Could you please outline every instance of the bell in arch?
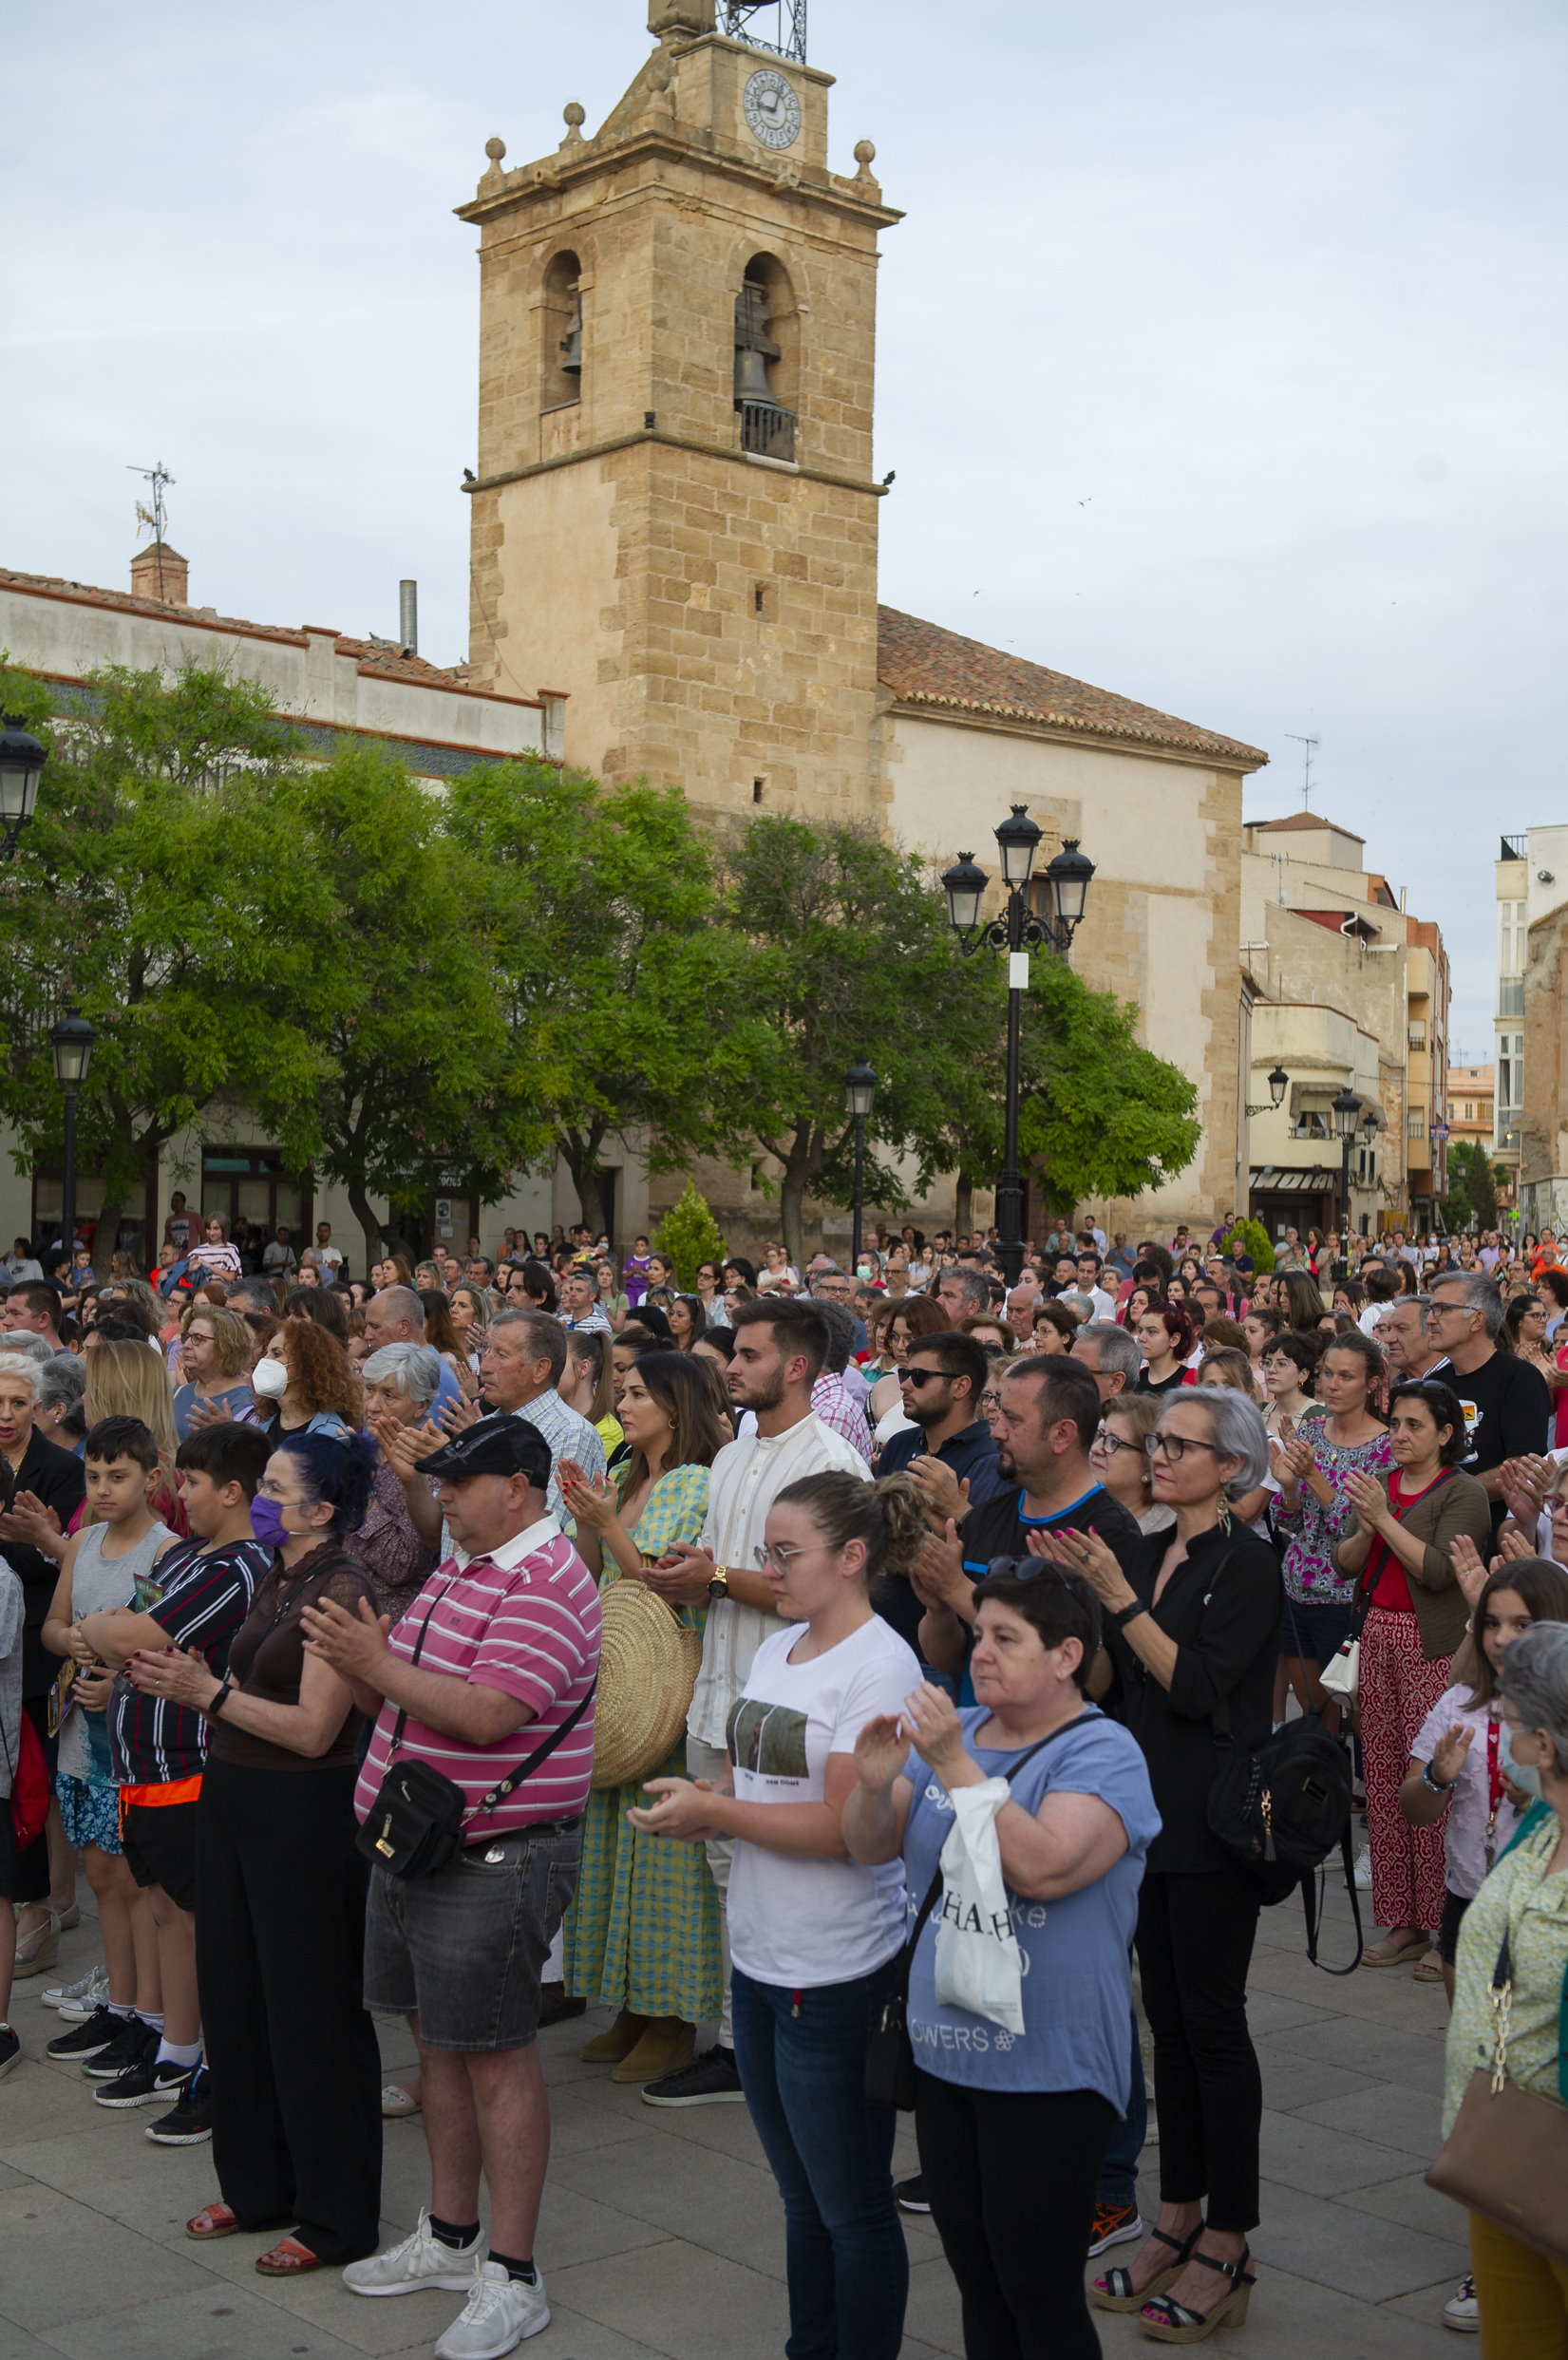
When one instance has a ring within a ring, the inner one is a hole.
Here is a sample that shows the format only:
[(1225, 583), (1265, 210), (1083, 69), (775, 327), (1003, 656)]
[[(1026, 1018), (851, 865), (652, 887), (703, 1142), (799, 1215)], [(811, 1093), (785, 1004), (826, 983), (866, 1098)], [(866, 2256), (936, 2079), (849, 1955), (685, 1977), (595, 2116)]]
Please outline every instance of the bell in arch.
[(776, 402), (767, 378), (767, 362), (780, 358), (780, 347), (766, 335), (765, 290), (752, 281), (744, 282), (736, 300), (734, 397), (736, 404)]
[(582, 312), (580, 290), (575, 288), (573, 293), (574, 309), (567, 335), (559, 341), (560, 369), (564, 373), (579, 377), (582, 369)]

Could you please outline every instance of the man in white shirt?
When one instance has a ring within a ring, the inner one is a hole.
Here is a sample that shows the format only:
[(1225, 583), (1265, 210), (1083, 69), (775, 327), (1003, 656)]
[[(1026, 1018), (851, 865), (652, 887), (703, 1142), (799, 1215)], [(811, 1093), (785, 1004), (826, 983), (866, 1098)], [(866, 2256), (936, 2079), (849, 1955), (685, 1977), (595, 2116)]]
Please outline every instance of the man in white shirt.
[(1114, 1320), (1116, 1306), (1114, 1294), (1106, 1292), (1101, 1283), (1102, 1260), (1100, 1254), (1081, 1247), (1076, 1255), (1077, 1292), (1087, 1298), (1092, 1306), (1092, 1317), (1097, 1323)]
[[(709, 1601), (701, 1664), (688, 1718), (687, 1766), (692, 1780), (718, 1783), (727, 1772), (727, 1725), (762, 1641), (785, 1626), (772, 1611), (772, 1593), (756, 1561), (769, 1510), (780, 1490), (804, 1476), (833, 1469), (870, 1480), (865, 1461), (850, 1443), (822, 1425), (811, 1407), (812, 1388), (827, 1358), (828, 1333), (820, 1311), (810, 1300), (769, 1297), (740, 1305), (731, 1312), (736, 1345), (726, 1377), (733, 1405), (755, 1413), (757, 1429), (723, 1448), (712, 1463), (708, 1517), (700, 1546), (678, 1545), (646, 1573), (647, 1585), (671, 1603)], [(671, 2106), (744, 2101), (734, 2060), (727, 1949), (722, 1915), (733, 1855), (732, 1840), (708, 1839), (705, 1849), (719, 1892), (726, 1969), (726, 1992), (718, 2046), (642, 2091), (648, 2104)]]
[(314, 1248), (317, 1263), (324, 1274), (323, 1282), (330, 1285), (335, 1282), (344, 1260), (343, 1253), (331, 1241), (331, 1224), (320, 1220), (316, 1226)]
[(560, 1309), (557, 1315), (560, 1325), (570, 1331), (610, 1331), (611, 1324), (599, 1302), (595, 1279), (591, 1269), (576, 1269), (561, 1276), (559, 1291)]

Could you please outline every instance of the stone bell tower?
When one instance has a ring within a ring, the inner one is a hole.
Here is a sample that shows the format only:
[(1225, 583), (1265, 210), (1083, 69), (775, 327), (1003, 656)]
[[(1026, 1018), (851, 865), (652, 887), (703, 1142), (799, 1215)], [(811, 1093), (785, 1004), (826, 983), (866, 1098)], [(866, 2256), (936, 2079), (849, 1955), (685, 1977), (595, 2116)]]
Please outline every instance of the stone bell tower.
[(880, 821), (883, 797), (877, 749), (878, 484), (873, 476), (872, 418), (878, 231), (900, 217), (883, 205), (865, 141), (852, 178), (827, 168), (827, 74), (715, 29), (714, 0), (654, 0), (649, 23), (659, 44), (600, 129), (586, 138), (580, 105), (565, 107), (566, 135), (554, 156), (507, 170), (501, 140), (462, 218), (479, 225), (482, 281), (479, 473), (472, 484), (471, 677), (503, 694), (564, 693), (567, 759), (609, 782), (675, 784), (712, 816), (750, 809)]

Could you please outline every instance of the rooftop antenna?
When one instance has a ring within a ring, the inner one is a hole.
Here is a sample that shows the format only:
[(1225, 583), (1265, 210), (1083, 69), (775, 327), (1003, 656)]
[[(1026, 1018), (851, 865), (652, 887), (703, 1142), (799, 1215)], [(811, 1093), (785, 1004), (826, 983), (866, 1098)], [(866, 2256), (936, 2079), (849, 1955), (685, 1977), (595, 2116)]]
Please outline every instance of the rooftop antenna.
[(1313, 787), (1312, 768), (1313, 756), (1320, 745), (1319, 737), (1288, 732), (1287, 736), (1304, 746), (1303, 808), (1310, 811)]
[(164, 595), (162, 556), (166, 519), (164, 489), (175, 481), (160, 460), (150, 469), (128, 465), (126, 471), (137, 473), (149, 482), (151, 508), (139, 501), (135, 504), (139, 527), (152, 531), (156, 555), (159, 595), (161, 600)]
[[(721, 30), (730, 38), (804, 65), (806, 58), (806, 0), (721, 0)], [(755, 28), (753, 20), (762, 15), (771, 19), (772, 40)]]

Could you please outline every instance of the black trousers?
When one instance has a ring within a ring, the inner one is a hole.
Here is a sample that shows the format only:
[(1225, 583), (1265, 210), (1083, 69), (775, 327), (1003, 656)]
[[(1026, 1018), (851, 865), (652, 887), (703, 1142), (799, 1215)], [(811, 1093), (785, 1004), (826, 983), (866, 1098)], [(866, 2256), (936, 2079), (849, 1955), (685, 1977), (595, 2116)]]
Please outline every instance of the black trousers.
[(223, 2198), (247, 2229), (296, 2224), (300, 2242), (330, 2263), (340, 2265), (372, 2253), (378, 2244), (382, 2136), (380, 2048), (361, 1994), (365, 1865), (353, 1845), (353, 1767), (275, 1772), (209, 1760), (203, 1778), (198, 1841), (197, 1950), (202, 2025), (215, 2098), (214, 2159)]
[(1136, 1940), (1143, 2004), (1153, 2035), (1162, 2200), (1170, 2204), (1206, 2200), (1206, 2219), (1215, 2229), (1246, 2232), (1258, 2221), (1259, 2144), (1262, 2098), (1260, 2071), (1246, 2020), (1246, 1984), (1262, 1896), (1257, 1886), (1239, 1866), (1211, 1873), (1145, 1875), (1140, 1897)]
[(1101, 2346), (1085, 2296), (1085, 2265), (1103, 2160), (1119, 2120), (1112, 2105), (1096, 2091), (1007, 2092), (966, 2087), (916, 2070), (916, 2124), (920, 2162), (934, 2220), (961, 2294), (966, 2360), (1099, 2360)]

